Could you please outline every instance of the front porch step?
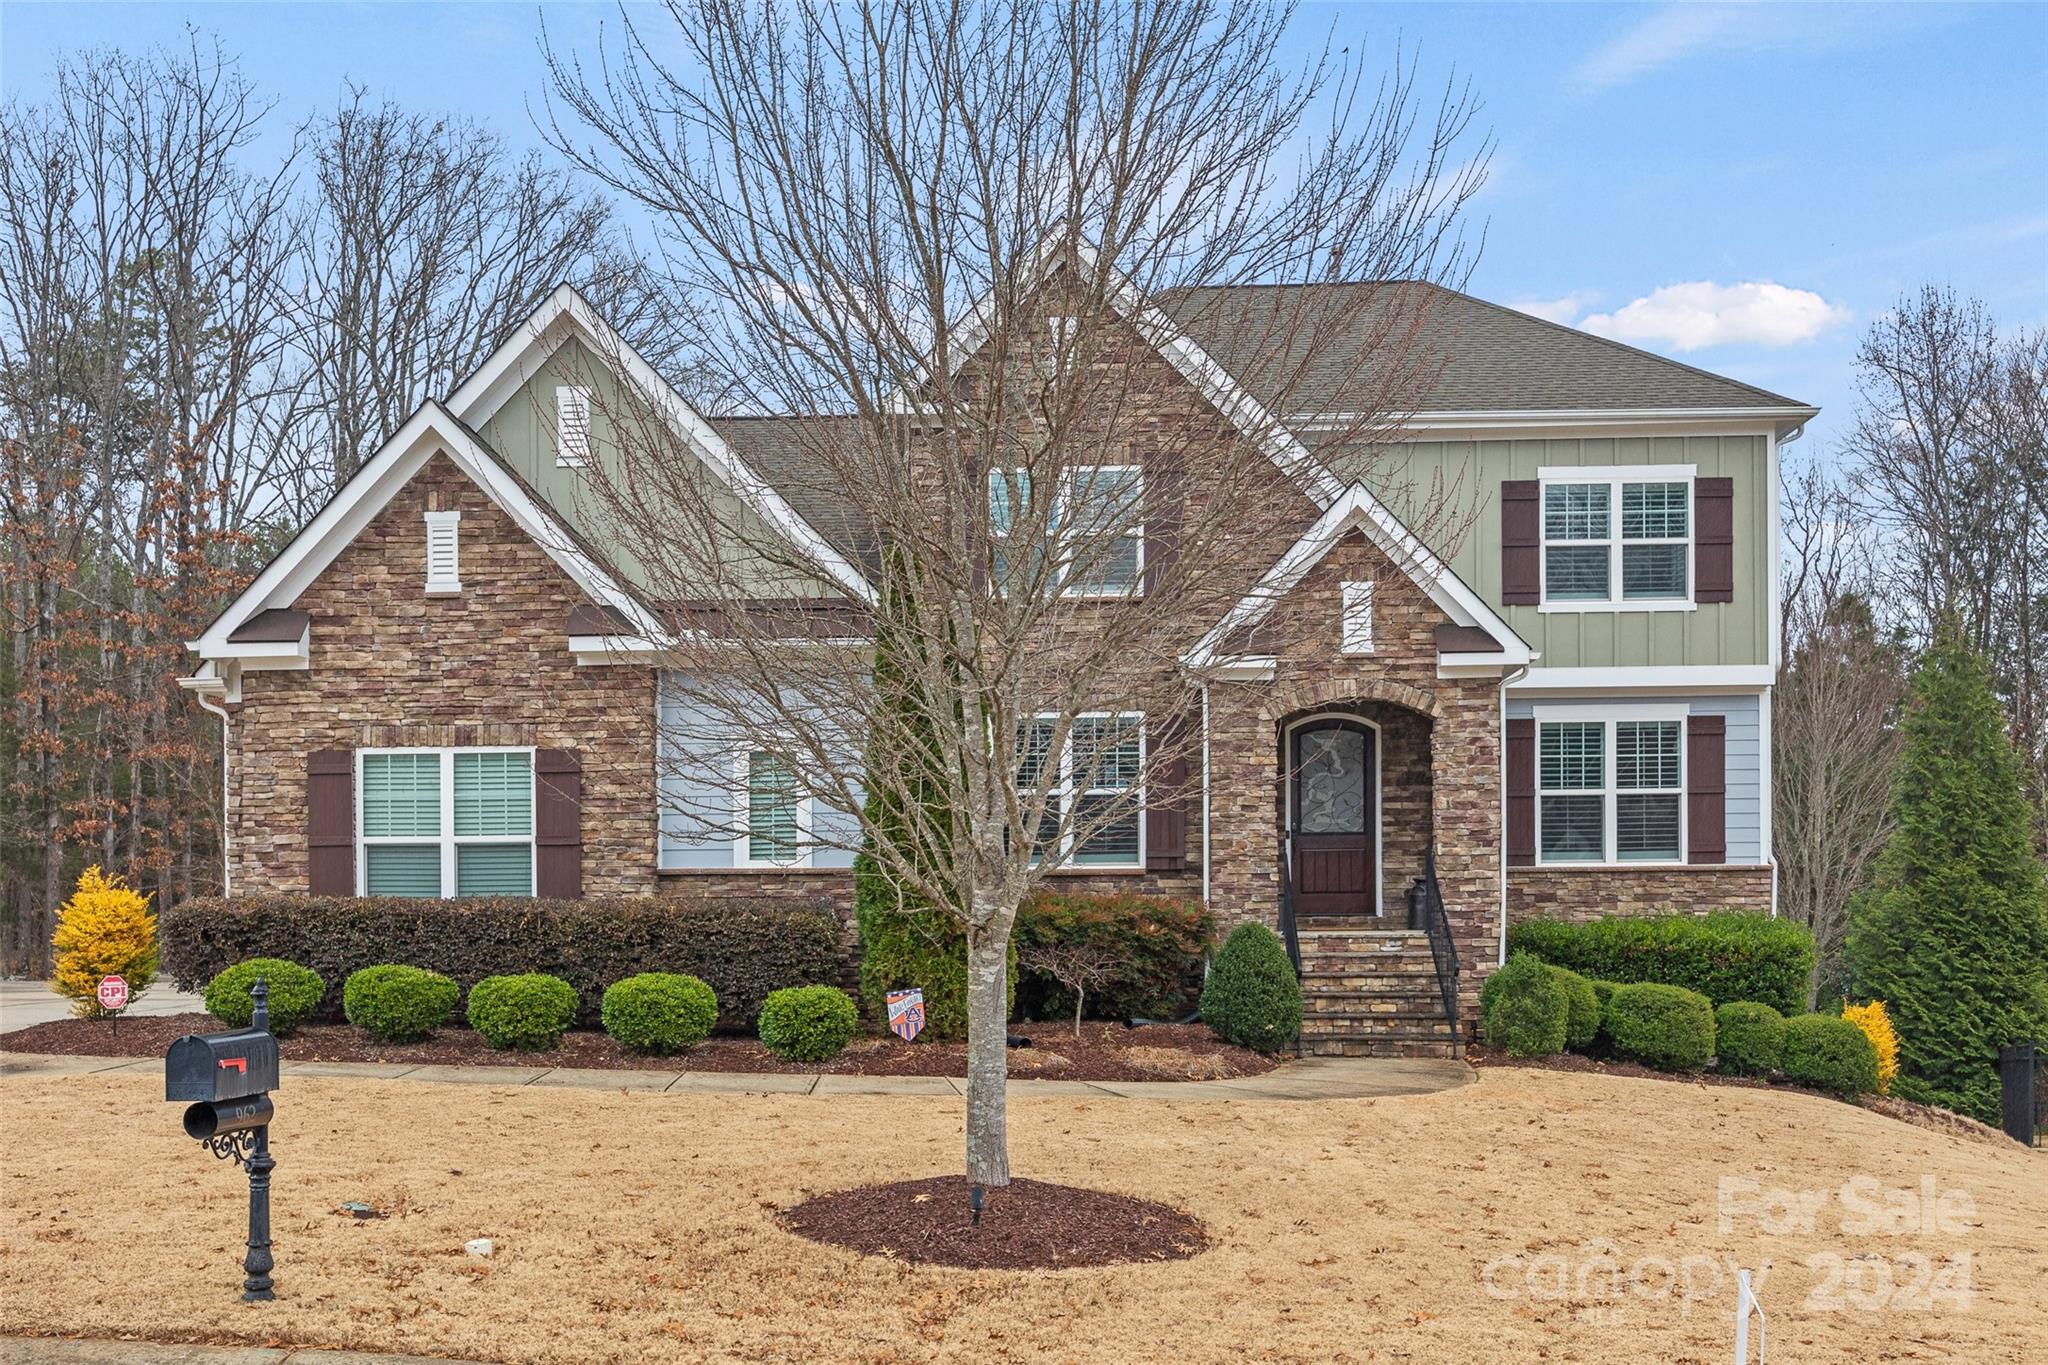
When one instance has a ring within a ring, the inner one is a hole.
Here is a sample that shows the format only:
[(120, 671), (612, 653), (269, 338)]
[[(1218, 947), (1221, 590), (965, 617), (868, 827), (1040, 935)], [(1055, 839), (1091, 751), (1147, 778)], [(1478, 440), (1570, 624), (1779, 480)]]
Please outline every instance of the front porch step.
[(1328, 920), (1298, 925), (1304, 1009), (1301, 1044), (1304, 1054), (1317, 1056), (1454, 1057), (1462, 1053), (1455, 1029), (1444, 1019), (1435, 958), (1425, 931)]
[(1463, 1055), (1460, 1045), (1444, 1037), (1401, 1039), (1377, 1037), (1363, 1039), (1327, 1036), (1311, 1037), (1305, 1034), (1301, 1043), (1304, 1055), (1323, 1057), (1455, 1058)]
[(1299, 944), (1305, 964), (1310, 958), (1327, 954), (1370, 955), (1385, 957), (1432, 956), (1427, 935), (1370, 933), (1347, 930), (1298, 931)]

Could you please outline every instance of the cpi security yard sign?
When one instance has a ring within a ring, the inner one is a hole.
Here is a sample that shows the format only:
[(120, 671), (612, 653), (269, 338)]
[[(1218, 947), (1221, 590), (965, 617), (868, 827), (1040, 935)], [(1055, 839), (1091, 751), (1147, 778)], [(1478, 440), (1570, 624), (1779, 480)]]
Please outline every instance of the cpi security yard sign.
[(101, 1008), (110, 1013), (115, 1013), (125, 1008), (129, 999), (129, 987), (123, 976), (115, 974), (103, 977), (97, 984), (97, 1000)]

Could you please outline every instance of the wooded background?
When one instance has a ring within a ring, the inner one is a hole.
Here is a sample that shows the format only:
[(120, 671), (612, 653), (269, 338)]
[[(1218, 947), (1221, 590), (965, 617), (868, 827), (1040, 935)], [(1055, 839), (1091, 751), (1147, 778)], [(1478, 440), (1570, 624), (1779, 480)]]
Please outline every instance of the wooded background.
[[(84, 865), (96, 861), (168, 902), (219, 887), (220, 731), (174, 682), (191, 665), (183, 646), (428, 394), (447, 392), (560, 281), (572, 280), (659, 369), (686, 373), (688, 301), (664, 297), (609, 199), (573, 173), (470, 122), (347, 94), (330, 110), (294, 126), (211, 40), (142, 55), (102, 51), (63, 59), (48, 100), (0, 106), (0, 458), (6, 477), (0, 555), (8, 638), (0, 673), (0, 970), (41, 969), (54, 908)], [(1951, 613), (1992, 661), (2012, 729), (2027, 759), (2038, 828), (2048, 829), (2048, 344), (2040, 330), (2004, 330), (1975, 302), (1929, 287), (1874, 322), (1858, 357), (1861, 403), (1847, 436), (1792, 456), (1785, 483), (1784, 670), (1775, 700), (1776, 843), (1785, 911), (1813, 924), (1832, 962), (1846, 908), (1882, 838), (1903, 666), (1936, 620)]]

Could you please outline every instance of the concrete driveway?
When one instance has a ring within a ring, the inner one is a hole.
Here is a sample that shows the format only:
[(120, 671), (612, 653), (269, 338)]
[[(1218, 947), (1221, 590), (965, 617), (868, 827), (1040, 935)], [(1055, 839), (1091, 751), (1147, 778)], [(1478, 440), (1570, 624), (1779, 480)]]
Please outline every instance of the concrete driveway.
[[(0, 1032), (6, 1032), (71, 1016), (71, 1001), (55, 993), (47, 981), (7, 978), (0, 980)], [(166, 982), (152, 986), (124, 1012), (124, 1017), (144, 1017), (204, 1011), (203, 1000), (199, 995), (177, 991)]]

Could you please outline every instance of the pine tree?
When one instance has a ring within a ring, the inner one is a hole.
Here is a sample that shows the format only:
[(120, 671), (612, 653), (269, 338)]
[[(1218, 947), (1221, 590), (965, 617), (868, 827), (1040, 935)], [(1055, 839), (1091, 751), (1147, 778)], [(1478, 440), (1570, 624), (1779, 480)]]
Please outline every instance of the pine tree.
[(1879, 860), (1874, 885), (1853, 910), (1848, 956), (1855, 995), (1885, 1001), (1898, 1034), (1900, 1055), (1895, 1093), (1997, 1123), (2000, 1106), (1996, 1059), (1999, 1046), (2048, 1035), (2048, 904), (2044, 904), (2043, 869), (2032, 845), (2020, 761), (2007, 735), (1986, 663), (1950, 625), (1941, 628), (1912, 679), (1903, 725), (1906, 740), (1893, 795), (1894, 832)]

